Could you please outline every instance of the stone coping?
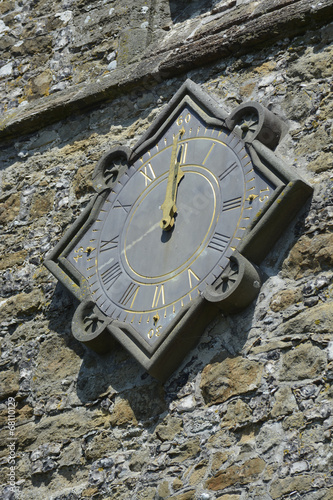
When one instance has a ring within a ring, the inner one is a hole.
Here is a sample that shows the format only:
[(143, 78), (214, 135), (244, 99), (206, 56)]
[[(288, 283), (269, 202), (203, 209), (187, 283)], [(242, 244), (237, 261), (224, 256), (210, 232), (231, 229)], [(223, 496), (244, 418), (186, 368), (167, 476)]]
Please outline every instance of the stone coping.
[(310, 0), (269, 0), (259, 4), (254, 10), (251, 4), (241, 5), (235, 9), (218, 16), (204, 19), (200, 18), (191, 23), (191, 33), (187, 35), (185, 27), (174, 27), (172, 32), (159, 44), (148, 48), (141, 61), (113, 71), (111, 75), (95, 83), (87, 85), (81, 84), (58, 93), (31, 102), (23, 108), (19, 108), (8, 113), (0, 122), (0, 139), (11, 139), (23, 134), (33, 133), (44, 127), (75, 114), (83, 113), (95, 106), (112, 100), (116, 97), (143, 85), (150, 86), (168, 78), (183, 74), (192, 69), (210, 64), (224, 57), (239, 56), (253, 49), (259, 49), (284, 38), (296, 36), (330, 22), (333, 18), (333, 0), (323, 0), (317, 3)]

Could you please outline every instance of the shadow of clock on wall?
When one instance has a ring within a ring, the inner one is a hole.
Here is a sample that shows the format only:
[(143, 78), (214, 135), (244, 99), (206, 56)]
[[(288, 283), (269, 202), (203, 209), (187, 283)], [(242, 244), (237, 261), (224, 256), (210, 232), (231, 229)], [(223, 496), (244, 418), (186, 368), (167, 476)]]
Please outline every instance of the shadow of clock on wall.
[[(185, 356), (180, 366), (163, 384), (147, 373), (143, 367), (118, 343), (114, 342), (111, 352), (102, 355), (94, 352), (75, 339), (71, 333), (71, 322), (78, 302), (60, 282), (55, 287), (48, 310), (48, 326), (51, 333), (49, 341), (50, 348), (54, 349), (53, 359), (62, 363), (65, 377), (71, 372), (75, 373), (75, 394), (83, 405), (92, 406), (97, 405), (116, 417), (125, 408), (127, 417), (141, 423), (158, 418), (167, 409), (166, 405), (178, 398), (179, 392), (188, 384), (192, 383), (207, 364), (238, 355), (247, 340), (248, 330), (245, 325), (252, 325), (255, 304), (252, 304), (236, 316), (224, 318), (220, 316), (208, 326), (197, 346)], [(68, 360), (80, 369), (65, 366)], [(53, 338), (54, 333), (58, 336), (59, 341)], [(58, 370), (56, 377), (61, 378)], [(61, 352), (57, 350), (61, 345)]]
[[(119, 344), (115, 342), (111, 352), (101, 355), (94, 352), (75, 339), (71, 334), (70, 324), (78, 303), (60, 282), (56, 287), (48, 311), (50, 331), (56, 333), (64, 342), (63, 346), (65, 351), (71, 350), (74, 363), (78, 363), (80, 367), (76, 377), (75, 390), (77, 397), (83, 405), (91, 406), (98, 405), (118, 419), (120, 412), (125, 411), (127, 418), (143, 423), (151, 419), (158, 420), (159, 416), (166, 411), (167, 404), (178, 399), (178, 394), (187, 384), (191, 384), (206, 365), (239, 355), (248, 338), (248, 329), (246, 325), (252, 325), (255, 304), (252, 304), (236, 316), (219, 317), (208, 326), (197, 346), (184, 357), (183, 361), (179, 367), (164, 384), (158, 381), (148, 374), (132, 356)], [(52, 343), (56, 350), (54, 359), (62, 359), (62, 353), (56, 351), (59, 342)], [(71, 368), (63, 366), (64, 370), (71, 372)], [(65, 359), (71, 359), (69, 354)]]
[[(199, 373), (208, 365), (225, 359), (239, 356), (248, 339), (249, 332), (254, 320), (255, 303), (251, 305), (237, 315), (219, 316), (207, 327), (197, 346), (185, 356), (179, 368), (163, 383), (157, 380), (146, 372), (134, 358), (119, 344), (115, 343), (110, 353), (100, 355), (85, 347), (77, 380), (77, 396), (83, 404), (90, 404), (98, 402), (105, 410), (112, 412), (114, 404), (119, 404), (125, 397), (139, 422), (163, 412), (165, 403), (178, 399), (179, 392), (187, 385), (195, 382)], [(141, 402), (147, 399), (147, 403), (143, 408)], [(137, 398), (138, 393), (141, 397)]]
[(102, 409), (108, 416), (111, 425), (123, 427), (140, 424), (146, 427), (149, 432), (154, 432), (161, 421), (172, 404), (179, 404), (179, 395), (187, 392), (189, 387), (193, 387), (198, 382), (198, 376), (206, 366), (226, 360), (238, 359), (244, 345), (248, 339), (249, 327), (253, 322), (255, 304), (251, 304), (246, 310), (234, 317), (220, 317), (208, 327), (195, 348), (185, 356), (181, 365), (168, 379), (165, 383), (161, 383), (147, 373), (131, 355), (120, 345), (114, 347), (112, 352), (100, 356), (87, 348), (84, 354), (77, 379), (76, 393), (82, 404), (88, 407), (96, 406)]

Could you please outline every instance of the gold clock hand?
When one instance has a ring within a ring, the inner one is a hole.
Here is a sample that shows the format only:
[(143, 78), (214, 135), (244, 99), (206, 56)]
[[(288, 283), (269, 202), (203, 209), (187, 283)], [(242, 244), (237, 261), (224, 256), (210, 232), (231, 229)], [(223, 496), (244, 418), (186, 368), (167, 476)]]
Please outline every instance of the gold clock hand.
[(174, 224), (174, 216), (177, 212), (176, 201), (178, 184), (184, 175), (180, 167), (180, 157), (181, 159), (183, 145), (180, 146), (178, 153), (178, 159), (177, 156), (178, 143), (185, 131), (183, 126), (174, 138), (168, 179), (165, 199), (161, 207), (163, 214), (160, 224), (161, 228), (166, 231), (171, 229)]

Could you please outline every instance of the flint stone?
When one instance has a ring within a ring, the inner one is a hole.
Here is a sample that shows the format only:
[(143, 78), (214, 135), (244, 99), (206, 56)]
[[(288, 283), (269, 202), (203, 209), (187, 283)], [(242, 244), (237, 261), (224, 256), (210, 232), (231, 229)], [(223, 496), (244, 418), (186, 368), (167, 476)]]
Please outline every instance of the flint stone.
[(192, 487), (193, 486), (197, 484), (202, 480), (206, 473), (208, 469), (208, 460), (204, 460), (195, 465), (194, 470), (191, 475), (189, 479), (189, 483)]
[(282, 425), (279, 423), (268, 423), (263, 425), (257, 437), (256, 444), (261, 453), (265, 453), (272, 448), (280, 444), (282, 439), (283, 434)]
[(326, 353), (319, 348), (320, 347), (313, 346), (311, 342), (299, 345), (299, 346), (283, 355), (282, 362), (282, 367), (279, 376), (279, 380), (291, 381), (311, 378), (315, 378), (322, 375), (326, 367), (327, 359)]
[(77, 441), (75, 441), (71, 443), (62, 451), (61, 457), (59, 461), (59, 465), (60, 467), (65, 466), (70, 466), (81, 463), (82, 455), (82, 451), (81, 444)]
[(81, 358), (70, 348), (66, 344), (63, 338), (55, 334), (47, 337), (41, 345), (37, 360), (37, 367), (34, 373), (32, 384), (33, 389), (37, 397), (42, 398), (42, 397), (49, 398), (51, 395), (63, 397), (65, 392), (62, 386), (62, 380), (71, 376), (75, 376), (79, 371), (81, 363)]
[(111, 424), (114, 426), (119, 426), (131, 423), (135, 425), (140, 421), (149, 419), (162, 413), (167, 409), (164, 397), (164, 391), (162, 385), (153, 383), (152, 385), (139, 387), (128, 391), (124, 391), (121, 395), (117, 396), (115, 404), (111, 416)]
[(210, 479), (206, 481), (206, 487), (211, 490), (217, 491), (222, 490), (232, 485), (237, 484), (248, 484), (253, 482), (259, 480), (261, 474), (265, 468), (265, 463), (262, 459), (258, 458), (254, 458), (250, 460), (239, 466), (237, 465), (233, 465), (224, 470), (218, 472), (215, 476)]
[(294, 395), (289, 387), (281, 387), (274, 395), (275, 401), (270, 415), (274, 418), (286, 415), (298, 410), (298, 407)]
[(177, 404), (176, 405), (177, 410), (179, 413), (190, 412), (195, 408), (196, 404), (196, 403), (195, 399), (193, 395), (189, 395), (181, 399), (181, 401)]
[(331, 341), (330, 343), (329, 341), (328, 348), (328, 361), (333, 361), (333, 341)]
[(285, 309), (290, 306), (302, 300), (302, 296), (301, 291), (297, 289), (293, 290), (284, 290), (274, 295), (270, 304), (270, 307), (274, 312), (278, 312)]
[(30, 422), (16, 428), (16, 440), (18, 448), (27, 451), (31, 450), (31, 446), (34, 442), (33, 448), (43, 445), (46, 442), (54, 442), (58, 440), (60, 436), (63, 440), (69, 439), (70, 440), (76, 439), (84, 435), (93, 430), (104, 427), (109, 425), (109, 420), (103, 415), (98, 412), (89, 411), (85, 408), (79, 408), (49, 417), (48, 416), (42, 417), (38, 423)]
[(96, 485), (99, 485), (105, 481), (106, 477), (106, 472), (101, 468), (99, 469), (90, 471), (89, 478), (89, 483)]
[(7, 300), (0, 308), (0, 322), (8, 320), (11, 318), (15, 318), (29, 315), (36, 312), (40, 310), (44, 302), (44, 297), (43, 293), (40, 289), (36, 289), (29, 293), (21, 293), (14, 296)]
[(238, 400), (231, 401), (228, 405), (227, 411), (223, 418), (221, 423), (221, 427), (233, 428), (248, 424), (247, 423), (251, 420), (252, 412), (250, 407), (244, 402), (240, 399), (236, 399)]
[[(3, 77), (7, 77), (12, 75), (13, 71), (13, 64), (14, 63), (10, 62), (0, 68), (0, 78)], [(1, 30), (1, 25), (0, 28)]]
[(203, 371), (200, 386), (206, 404), (211, 405), (223, 402), (233, 396), (246, 393), (254, 390), (259, 387), (263, 370), (263, 364), (259, 362), (249, 360), (240, 356), (233, 358), (227, 358), (220, 363), (208, 364)]
[(276, 331), (276, 336), (289, 336), (294, 337), (295, 335), (300, 334), (331, 333), (333, 330), (333, 308), (332, 303), (328, 302), (329, 303), (319, 304), (311, 309), (307, 309), (299, 313), (296, 317), (289, 320), (279, 326)]
[(5, 225), (12, 221), (18, 216), (20, 209), (20, 201), (21, 197), (20, 193), (12, 193), (5, 201), (1, 203), (0, 210), (0, 224)]
[[(11, 396), (15, 396), (19, 389), (19, 379), (20, 377), (19, 370), (9, 371), (0, 371), (0, 400), (4, 400)], [(7, 409), (6, 412), (7, 414)]]
[(327, 367), (326, 376), (328, 380), (333, 380), (333, 362), (330, 362)]
[(109, 455), (109, 454), (117, 451), (121, 446), (121, 442), (112, 436), (109, 432), (105, 431), (93, 437), (87, 446), (85, 450), (85, 455), (87, 460), (91, 460), (95, 461), (102, 457)]
[(155, 431), (158, 438), (162, 441), (172, 441), (178, 433), (182, 432), (182, 419), (168, 415), (161, 423), (157, 426)]
[(299, 239), (291, 250), (286, 260), (283, 265), (282, 272), (285, 277), (298, 279), (323, 270), (332, 269), (333, 265), (333, 233), (329, 233), (325, 234), (319, 234), (313, 237), (311, 237), (304, 235)]
[(171, 496), (170, 499), (171, 500), (194, 500), (195, 498), (195, 491), (193, 490), (191, 490), (184, 493)]
[(303, 493), (310, 490), (313, 486), (313, 477), (309, 475), (302, 474), (294, 477), (287, 477), (283, 479), (277, 479), (273, 481), (270, 490), (270, 494), (273, 500), (280, 498), (285, 495), (292, 492), (296, 491), (300, 493)]
[(17, 265), (21, 265), (25, 260), (27, 256), (27, 251), (25, 250), (21, 250), (16, 252), (2, 255), (0, 257), (0, 270), (4, 270), (8, 268), (11, 268)]
[(173, 463), (183, 462), (188, 459), (196, 457), (201, 451), (200, 440), (197, 438), (193, 439), (190, 439), (179, 447), (180, 448), (175, 449), (171, 452), (169, 452), (169, 455), (172, 459)]
[(296, 462), (291, 465), (290, 470), (291, 474), (296, 474), (302, 472), (308, 471), (309, 469), (309, 464), (305, 461), (298, 461), (300, 462)]
[(225, 495), (220, 496), (215, 500), (240, 500), (241, 498), (241, 496), (236, 494), (227, 494)]

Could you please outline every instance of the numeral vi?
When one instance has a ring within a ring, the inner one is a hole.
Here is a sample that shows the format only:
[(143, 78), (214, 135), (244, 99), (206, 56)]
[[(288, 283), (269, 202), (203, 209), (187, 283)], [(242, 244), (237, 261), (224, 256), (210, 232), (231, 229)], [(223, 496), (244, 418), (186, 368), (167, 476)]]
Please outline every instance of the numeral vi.
[(127, 288), (124, 293), (120, 300), (120, 305), (121, 303), (124, 307), (125, 306), (130, 303), (130, 308), (131, 310), (133, 306), (140, 287), (141, 286), (134, 284), (136, 283), (131, 283)]
[(152, 304), (152, 308), (158, 307), (159, 306), (159, 302), (161, 301), (161, 305), (165, 305), (165, 299), (164, 286), (163, 284), (159, 286), (158, 285), (156, 286), (153, 300)]

